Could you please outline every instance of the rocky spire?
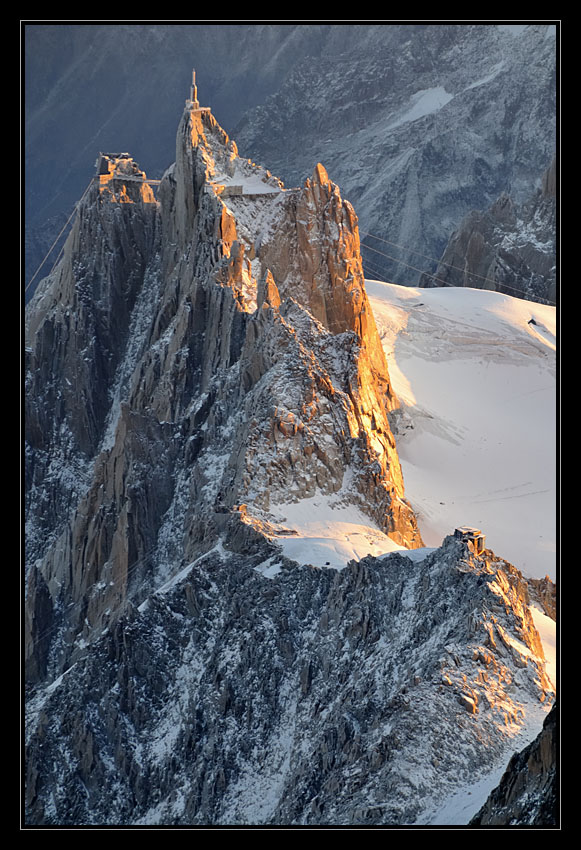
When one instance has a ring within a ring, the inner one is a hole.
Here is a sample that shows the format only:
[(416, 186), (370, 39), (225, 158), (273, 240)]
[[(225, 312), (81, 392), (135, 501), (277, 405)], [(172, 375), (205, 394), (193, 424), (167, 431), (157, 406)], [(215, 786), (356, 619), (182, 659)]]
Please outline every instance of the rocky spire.
[[(154, 586), (225, 537), (223, 513), (244, 502), (250, 519), (259, 525), (273, 506), (322, 492), (356, 505), (397, 543), (412, 547), (422, 545), (415, 518), (405, 499), (402, 474), (387, 416), (396, 403), (364, 286), (355, 213), (319, 164), (301, 190), (288, 190), (265, 169), (244, 159), (208, 110), (185, 110), (177, 132), (175, 165), (163, 176), (156, 203), (121, 203), (117, 180), (128, 161), (113, 164), (111, 191), (96, 190), (82, 207), (60, 265), (29, 306), (29, 440), (32, 514), (37, 522), (27, 621), (31, 677), (57, 674), (83, 644), (120, 616), (129, 603), (140, 604)], [(52, 650), (40, 641), (40, 634), (51, 635)], [(234, 183), (240, 190), (229, 194), (223, 189)], [(168, 537), (169, 515), (177, 525)], [(42, 505), (54, 506), (50, 517)], [(66, 622), (60, 612), (69, 606)]]

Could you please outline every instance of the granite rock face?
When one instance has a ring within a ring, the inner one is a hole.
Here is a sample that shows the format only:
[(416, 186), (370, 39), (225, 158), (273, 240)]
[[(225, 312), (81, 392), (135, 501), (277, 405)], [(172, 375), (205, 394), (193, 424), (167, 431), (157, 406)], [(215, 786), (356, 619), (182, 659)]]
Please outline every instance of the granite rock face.
[(93, 182), (83, 200), (65, 246), (63, 258), (50, 277), (40, 284), (32, 308), (27, 312), (25, 353), (26, 487), (31, 499), (28, 504), (28, 555), (37, 557), (45, 540), (58, 530), (88, 483), (87, 460), (94, 457), (102, 440), (111, 403), (110, 392), (129, 340), (131, 317), (139, 296), (151, 274), (151, 259), (155, 256), (158, 239), (158, 209), (148, 187), (116, 177), (104, 183)]
[[(363, 283), (356, 216), (320, 165), (302, 190), (288, 190), (267, 170), (239, 157), (235, 146), (208, 109), (186, 109), (178, 129), (175, 163), (162, 178), (156, 200), (144, 174), (127, 155), (106, 162), (83, 201), (62, 262), (41, 285), (28, 309), (27, 388), (30, 607), (26, 616), (28, 671), (33, 680), (62, 672), (81, 645), (115, 619), (131, 599), (138, 603), (154, 588), (221, 538), (224, 514), (243, 502), (260, 522), (272, 502), (296, 501), (319, 490), (357, 504), (396, 542), (414, 547), (422, 544), (413, 513), (405, 500), (402, 474), (387, 415), (397, 405)], [(287, 255), (287, 234), (297, 234)]]
[(553, 620), (557, 621), (557, 597), (556, 584), (552, 582), (549, 576), (545, 576), (545, 578), (541, 579), (528, 578), (530, 596), (532, 601), (537, 602), (542, 611)]

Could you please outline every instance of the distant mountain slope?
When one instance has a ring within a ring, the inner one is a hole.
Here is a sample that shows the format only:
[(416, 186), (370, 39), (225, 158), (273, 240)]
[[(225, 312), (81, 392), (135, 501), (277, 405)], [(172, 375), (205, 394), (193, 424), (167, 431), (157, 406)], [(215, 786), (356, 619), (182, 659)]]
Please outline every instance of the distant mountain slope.
[(473, 211), (465, 217), (451, 237), (434, 274), (421, 276), (420, 286), (429, 287), (445, 285), (489, 289), (543, 303), (555, 304), (557, 297), (557, 239), (556, 216), (557, 163), (555, 158), (543, 176), (541, 187), (523, 205), (516, 205), (506, 192), (487, 211)]
[(349, 37), (323, 43), (319, 59), (302, 61), (263, 105), (249, 111), (235, 132), (241, 148), (268, 163), (289, 183), (296, 179), (310, 156), (323, 161), (357, 211), (360, 221), (366, 274), (401, 284), (416, 285), (422, 270), (433, 272), (451, 233), (470, 210), (487, 208), (505, 191), (520, 205), (533, 194), (556, 149), (556, 61), (555, 28), (548, 23), (516, 26), (435, 24), (355, 27)]

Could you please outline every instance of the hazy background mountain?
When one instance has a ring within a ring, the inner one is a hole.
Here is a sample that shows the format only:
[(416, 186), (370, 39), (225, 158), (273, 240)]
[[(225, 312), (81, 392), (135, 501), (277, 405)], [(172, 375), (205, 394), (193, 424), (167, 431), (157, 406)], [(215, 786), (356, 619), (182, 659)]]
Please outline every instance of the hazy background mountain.
[[(159, 177), (174, 158), (175, 115), (181, 110), (194, 66), (201, 100), (236, 141), (242, 155), (264, 163), (289, 185), (299, 185), (320, 160), (355, 207), (367, 247), (363, 253), (368, 275), (416, 285), (421, 271), (433, 272), (449, 238), (468, 211), (486, 209), (505, 191), (519, 204), (532, 196), (552, 159), (556, 145), (555, 28), (554, 23), (510, 24), (229, 24), (29, 24), (24, 26), (26, 281), (30, 279), (88, 183), (98, 151), (129, 151), (150, 177)], [(49, 273), (50, 260), (39, 277)]]

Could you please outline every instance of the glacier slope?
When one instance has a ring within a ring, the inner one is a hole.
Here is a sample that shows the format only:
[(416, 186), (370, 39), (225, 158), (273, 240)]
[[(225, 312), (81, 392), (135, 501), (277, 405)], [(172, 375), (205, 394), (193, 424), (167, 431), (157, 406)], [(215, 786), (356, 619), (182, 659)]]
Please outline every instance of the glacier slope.
[(461, 288), (416, 289), (370, 280), (365, 281), (388, 360), (390, 374), (402, 408), (397, 441), (408, 497), (417, 513), (425, 545), (436, 546), (456, 526), (466, 524), (482, 528), (489, 546), (528, 576), (556, 579), (556, 309), (494, 292)]

